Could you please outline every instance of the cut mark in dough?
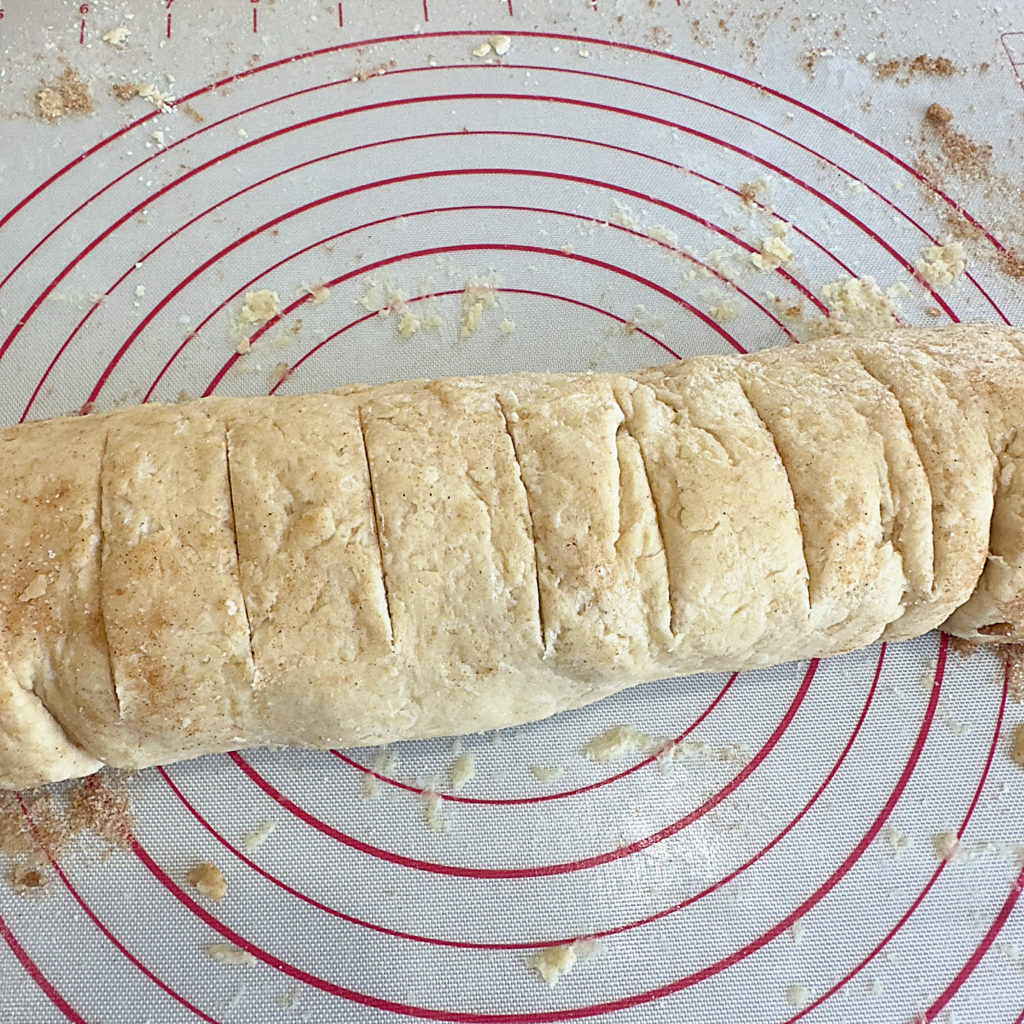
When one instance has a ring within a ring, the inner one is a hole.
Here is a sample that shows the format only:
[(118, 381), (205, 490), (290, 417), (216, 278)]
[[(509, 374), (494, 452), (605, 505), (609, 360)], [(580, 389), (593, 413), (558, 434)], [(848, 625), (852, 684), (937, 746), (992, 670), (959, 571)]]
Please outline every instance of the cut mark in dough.
[(538, 539), (531, 507), (530, 497), (523, 473), (519, 454), (506, 410), (499, 395), (495, 395), (495, 401), (502, 418), (505, 430), (509, 440), (518, 478), (524, 494), (527, 517), (532, 541), (534, 574), (537, 593), (539, 639), (542, 652), (547, 654), (546, 632), (544, 622), (544, 614), (539, 571)]
[(388, 580), (385, 564), (385, 555), (382, 531), (383, 527), (376, 492), (374, 486), (372, 469), (363, 419), (363, 408), (357, 408), (357, 420), (367, 473), (367, 478), (373, 513), (373, 531), (378, 550), (381, 577), (388, 623), (389, 638), (392, 650), (395, 650), (396, 643)]

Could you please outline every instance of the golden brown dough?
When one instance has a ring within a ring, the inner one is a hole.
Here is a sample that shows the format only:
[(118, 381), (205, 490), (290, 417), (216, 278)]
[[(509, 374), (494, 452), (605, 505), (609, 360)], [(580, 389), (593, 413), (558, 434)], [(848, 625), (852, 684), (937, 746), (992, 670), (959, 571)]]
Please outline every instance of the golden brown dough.
[(21, 787), (90, 773), (105, 764), (134, 768), (253, 745), (352, 746), (502, 727), (576, 707), (638, 682), (668, 675), (755, 667), (849, 650), (876, 640), (907, 638), (937, 627), (976, 641), (1024, 641), (1024, 332), (1006, 327), (960, 326), (850, 337), (745, 356), (701, 356), (631, 374), (535, 374), (345, 387), (332, 394), (260, 399), (213, 399), (30, 424), (0, 431), (0, 784)]

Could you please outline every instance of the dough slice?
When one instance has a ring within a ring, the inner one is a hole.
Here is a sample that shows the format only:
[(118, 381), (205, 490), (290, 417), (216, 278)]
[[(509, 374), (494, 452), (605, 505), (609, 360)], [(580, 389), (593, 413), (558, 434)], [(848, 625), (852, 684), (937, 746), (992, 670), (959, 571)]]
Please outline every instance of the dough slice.
[(841, 383), (810, 373), (797, 361), (779, 357), (784, 350), (770, 350), (734, 363), (746, 395), (771, 434), (790, 481), (801, 526), (809, 583), (811, 629), (818, 655), (837, 653), (866, 645), (877, 639), (888, 625), (902, 614), (901, 602), (905, 588), (902, 562), (883, 521), (883, 508), (891, 502), (887, 495), (884, 445), (844, 393)]
[(772, 438), (746, 398), (733, 361), (718, 357), (699, 357), (635, 374), (619, 394), (629, 431), (642, 450), (668, 555), (674, 653), (671, 660), (675, 672), (736, 669), (803, 656), (810, 645), (807, 573), (792, 490)]
[(646, 678), (655, 670), (657, 655), (671, 645), (665, 553), (638, 444), (624, 428), (624, 418), (609, 376), (577, 376), (567, 377), (505, 378), (499, 399), (513, 442), (528, 499), (535, 543), (546, 656), (557, 671), (602, 688), (625, 674)]
[(404, 732), (422, 736), (451, 734), (453, 721), (470, 731), (501, 727), (552, 713), (587, 695), (583, 687), (561, 693), (550, 685), (550, 669), (542, 666), (543, 649), (535, 554), (526, 494), (493, 381), (448, 380), (383, 388), (363, 396), (360, 409), (383, 554), (383, 568), (397, 656), (414, 702), (415, 725)]
[(261, 738), (253, 725), (251, 698), (253, 671), (249, 630), (240, 586), (227, 465), (225, 425), (216, 415), (218, 399), (191, 405), (129, 408), (112, 420), (101, 471), (103, 547), (101, 573), (102, 605), (121, 718), (133, 742), (109, 747), (105, 761), (123, 767), (135, 767), (239, 747)]
[(264, 736), (276, 743), (326, 747), (373, 743), (403, 727), (409, 699), (392, 654), (391, 633), (365, 450), (356, 402), (336, 395), (310, 395), (275, 399), (257, 403), (239, 400), (219, 410), (228, 423), (228, 456), (242, 587), (250, 622), (257, 684), (255, 697)]

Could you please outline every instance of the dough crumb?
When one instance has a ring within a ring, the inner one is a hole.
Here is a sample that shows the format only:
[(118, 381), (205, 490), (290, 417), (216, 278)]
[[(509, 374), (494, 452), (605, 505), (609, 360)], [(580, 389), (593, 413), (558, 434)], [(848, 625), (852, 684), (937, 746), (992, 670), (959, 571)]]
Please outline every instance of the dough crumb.
[(431, 831), (446, 833), (450, 831), (450, 824), (442, 815), (443, 801), (440, 795), (428, 790), (421, 795), (422, 807), (422, 817), (424, 822)]
[(464, 340), (472, 335), (479, 327), (484, 310), (493, 308), (496, 304), (494, 275), (490, 275), (486, 277), (474, 276), (465, 283), (461, 298), (460, 307), (459, 340)]
[(499, 329), (502, 335), (509, 335), (515, 331), (515, 322), (508, 318), (504, 318), (499, 325)]
[(489, 43), (495, 54), (499, 56), (503, 56), (507, 54), (511, 48), (512, 42), (511, 38), (507, 35), (497, 35), (490, 38)]
[(677, 742), (673, 741), (663, 742), (656, 752), (657, 767), (665, 774), (674, 762), (695, 760), (726, 763), (746, 763), (749, 758), (749, 751), (739, 742), (716, 747), (701, 740), (685, 739)]
[(464, 753), (457, 757), (450, 770), (450, 780), (451, 788), (454, 793), (460, 792), (475, 775), (476, 770), (474, 761), (471, 755)]
[(611, 728), (591, 739), (582, 749), (583, 755), (590, 761), (601, 763), (613, 762), (640, 750), (648, 750), (658, 742), (654, 737), (639, 731), (628, 725), (620, 725)]
[(894, 825), (888, 825), (885, 831), (885, 839), (896, 855), (911, 848), (914, 844), (914, 839)]
[(728, 302), (723, 302), (715, 305), (709, 311), (709, 315), (715, 320), (720, 323), (727, 323), (737, 319), (738, 313), (735, 306)]
[(560, 777), (563, 773), (563, 769), (559, 767), (552, 767), (539, 764), (533, 764), (527, 767), (529, 771), (534, 778), (541, 782), (550, 782)]
[(794, 983), (786, 987), (786, 998), (788, 1003), (792, 1006), (798, 1008), (805, 1005), (809, 997), (809, 991), (806, 985), (799, 983)]
[(236, 352), (240, 355), (245, 355), (252, 349), (250, 338), (246, 336), (239, 340), (236, 346)]
[(794, 945), (799, 945), (802, 943), (806, 927), (799, 918), (790, 927), (789, 932)]
[(208, 943), (203, 947), (203, 951), (211, 959), (220, 964), (230, 966), (240, 966), (249, 967), (255, 964), (255, 957), (250, 953), (241, 949), (230, 943)]
[(330, 295), (330, 291), (328, 287), (321, 282), (310, 285), (303, 282), (302, 287), (302, 291), (311, 297), (312, 304), (318, 306), (324, 304), (328, 299)]
[(400, 316), (398, 323), (398, 332), (400, 337), (404, 340), (410, 339), (422, 326), (422, 321), (412, 313), (409, 309), (405, 309)]
[(953, 859), (959, 851), (960, 843), (956, 834), (953, 830), (933, 835), (932, 840), (933, 849), (937, 858), (944, 861), (949, 861)]
[(239, 325), (261, 325), (280, 313), (280, 300), (277, 292), (267, 289), (261, 289), (255, 291), (247, 292), (236, 320)]
[(1010, 756), (1013, 761), (1024, 768), (1024, 722), (1016, 726), (1012, 734), (1010, 749)]
[(242, 845), (245, 850), (250, 853), (254, 852), (263, 845), (276, 828), (276, 822), (270, 819), (262, 823), (259, 827), (245, 834), (242, 839)]
[(882, 982), (877, 978), (873, 978), (868, 981), (868, 990), (872, 995), (879, 996), (882, 994), (883, 990)]
[(764, 237), (759, 244), (759, 251), (751, 253), (749, 257), (750, 263), (758, 269), (764, 271), (772, 271), (793, 261), (794, 253), (787, 244), (774, 234)]
[(898, 326), (894, 302), (904, 293), (904, 288), (897, 285), (883, 291), (873, 276), (867, 275), (859, 278), (842, 278), (827, 284), (822, 288), (821, 296), (828, 309), (829, 319), (822, 326), (823, 334), (847, 334), (857, 331), (868, 331), (892, 328)]
[(490, 43), (485, 41), (476, 46), (472, 51), (472, 55), (479, 58), (484, 58), (491, 54), (492, 50), (492, 47)]
[(39, 116), (50, 122), (54, 122), (72, 114), (88, 114), (94, 110), (87, 84), (70, 66), (66, 66), (60, 76), (52, 84), (42, 86), (37, 92), (35, 98)]
[(118, 49), (123, 49), (130, 34), (130, 30), (125, 25), (121, 25), (111, 29), (102, 36), (101, 40), (111, 46)]
[(214, 865), (205, 861), (201, 861), (192, 867), (187, 874), (187, 881), (197, 889), (199, 893), (214, 902), (219, 903), (227, 893), (227, 881), (222, 871)]
[(940, 287), (953, 283), (965, 270), (966, 262), (963, 244), (957, 240), (943, 245), (926, 246), (915, 263), (915, 268), (920, 277), (933, 286)]
[(553, 988), (561, 978), (571, 971), (576, 964), (592, 957), (600, 952), (600, 945), (594, 940), (579, 940), (573, 944), (547, 947), (538, 951), (526, 959), (526, 965), (549, 987)]
[(152, 83), (142, 83), (135, 86), (135, 95), (151, 104), (162, 113), (170, 113), (176, 100), (173, 96), (158, 89)]
[(397, 758), (386, 746), (377, 750), (371, 766), (371, 772), (364, 774), (360, 789), (360, 798), (368, 801), (380, 791), (380, 780), (377, 776), (391, 777), (397, 764)]

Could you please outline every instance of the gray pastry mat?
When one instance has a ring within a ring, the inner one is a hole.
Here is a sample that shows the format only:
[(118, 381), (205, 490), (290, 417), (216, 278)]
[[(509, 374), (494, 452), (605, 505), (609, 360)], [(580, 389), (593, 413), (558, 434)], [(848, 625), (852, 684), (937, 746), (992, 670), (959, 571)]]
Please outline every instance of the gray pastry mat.
[[(1011, 274), (1024, 227), (1019, 165), (1024, 146), (1024, 14), (1014, 7), (898, 2), (856, 13), (839, 2), (795, 5), (595, 2), (208, 3), (181, 0), (36, 4), (6, 0), (0, 27), (0, 422), (203, 392), (252, 394), (308, 391), (360, 380), (522, 369), (628, 368), (691, 352), (771, 345), (813, 332), (825, 284), (871, 274), (907, 323), (1024, 319), (1024, 288)], [(129, 781), (137, 843), (104, 859), (88, 837), (66, 853), (38, 893), (0, 887), (0, 1022), (355, 1021), (425, 1020), (531, 1022), (584, 1019), (621, 1022), (947, 1021), (1007, 1024), (1024, 1019), (1024, 910), (1020, 906), (1024, 771), (1009, 758), (1010, 732), (1024, 717), (990, 654), (961, 658), (934, 634), (906, 644), (765, 672), (656, 683), (546, 722), (489, 736), (397, 745), (389, 752), (245, 752), (143, 773)], [(592, 737), (618, 725), (687, 743), (668, 766), (638, 750), (611, 764), (589, 763), (579, 751)], [(60, 77), (64, 61), (87, 86), (93, 112), (46, 124), (32, 108), (37, 88)], [(536, 948), (599, 934), (599, 949), (549, 989), (526, 966)], [(961, 237), (968, 269), (951, 287), (933, 290), (912, 274), (927, 245)], [(274, 289), (284, 310), (240, 357), (238, 315), (246, 291)], [(225, 871), (228, 895), (214, 905), (185, 881), (189, 867), (205, 858)], [(761, 272), (749, 260), (782, 223), (792, 262)], [(459, 337), (467, 281), (485, 297), (478, 328)], [(204, 949), (225, 942), (251, 954), (248, 966), (216, 963)], [(448, 777), (461, 748), (476, 774), (454, 795)], [(117, 100), (110, 87), (152, 85), (151, 99)], [(242, 837), (267, 821), (277, 827), (252, 851)], [(404, 302), (421, 323), (409, 339), (399, 336)], [(951, 124), (923, 123), (932, 102), (950, 110)], [(508, 52), (473, 55), (482, 43), (505, 34)], [(316, 305), (302, 289), (323, 282), (331, 295)]]

